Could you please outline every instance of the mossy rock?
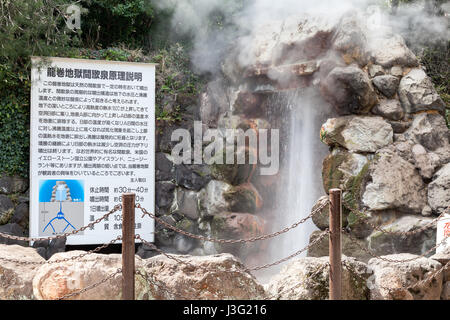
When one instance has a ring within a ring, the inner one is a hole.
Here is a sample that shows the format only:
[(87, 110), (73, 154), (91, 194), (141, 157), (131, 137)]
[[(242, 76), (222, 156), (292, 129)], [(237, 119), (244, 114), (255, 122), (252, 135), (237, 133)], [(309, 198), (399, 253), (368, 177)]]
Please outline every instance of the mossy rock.
[(254, 213), (258, 211), (262, 206), (262, 199), (259, 193), (253, 185), (249, 183), (247, 183), (234, 187), (228, 191), (224, 192), (224, 197), (227, 202), (230, 203), (230, 207), (231, 211), (236, 212), (243, 212)]
[(187, 218), (184, 218), (182, 219), (176, 223), (175, 227), (184, 231), (190, 232), (194, 232), (196, 228), (196, 224), (191, 220)]
[(323, 160), (322, 171), (322, 178), (324, 191), (328, 193), (329, 190), (333, 188), (339, 188), (342, 190), (352, 190), (358, 187), (366, 173), (368, 168), (367, 165), (368, 161), (367, 156), (356, 153), (349, 152), (341, 148), (336, 148)]
[[(251, 164), (249, 160), (250, 159), (249, 155), (252, 151), (247, 148), (241, 148), (237, 149), (235, 146), (226, 146), (213, 156), (210, 162), (210, 167), (211, 175), (214, 179), (224, 181), (233, 185), (238, 185), (248, 181), (252, 173), (256, 166), (256, 164)], [(227, 153), (232, 154), (233, 158), (232, 161), (227, 160)], [(240, 164), (239, 157), (244, 157), (245, 162)]]
[(12, 200), (8, 196), (0, 194), (0, 225), (2, 225), (8, 223), (14, 212), (14, 204)]

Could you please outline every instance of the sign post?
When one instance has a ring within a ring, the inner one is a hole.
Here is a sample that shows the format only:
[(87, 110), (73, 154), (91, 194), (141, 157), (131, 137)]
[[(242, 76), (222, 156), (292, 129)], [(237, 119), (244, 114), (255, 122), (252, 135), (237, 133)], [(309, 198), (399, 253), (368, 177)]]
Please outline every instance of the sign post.
[(329, 207), (329, 226), (330, 230), (329, 243), (329, 256), (330, 262), (329, 285), (329, 300), (342, 300), (342, 274), (341, 255), (342, 251), (341, 242), (341, 236), (342, 222), (341, 213), (342, 207), (341, 203), (342, 191), (339, 189), (331, 189), (329, 192), (329, 198), (330, 202)]
[[(32, 57), (30, 149), (30, 237), (44, 237), (71, 232), (91, 223), (106, 214), (117, 204), (122, 202), (122, 193), (136, 193), (136, 200), (149, 210), (154, 210), (155, 90), (155, 64), (76, 59)], [(67, 245), (105, 243), (122, 234), (122, 215), (118, 212), (88, 229), (67, 237)], [(148, 234), (148, 241), (153, 241), (154, 221), (137, 217), (134, 226), (140, 234)]]
[(135, 296), (135, 282), (134, 278), (135, 274), (135, 231), (134, 227), (135, 223), (135, 193), (127, 193), (122, 195), (122, 211), (123, 217), (122, 240), (122, 276), (123, 274), (122, 283), (122, 300), (134, 300)]

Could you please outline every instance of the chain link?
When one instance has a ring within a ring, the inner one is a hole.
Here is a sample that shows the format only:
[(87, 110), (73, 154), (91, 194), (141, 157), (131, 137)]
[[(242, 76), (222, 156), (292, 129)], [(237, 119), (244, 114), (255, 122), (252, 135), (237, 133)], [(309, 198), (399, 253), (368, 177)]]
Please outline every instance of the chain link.
[(83, 293), (96, 287), (97, 287), (106, 282), (109, 281), (117, 275), (123, 272), (121, 268), (118, 268), (115, 272), (111, 274), (99, 281), (80, 290), (70, 293), (58, 298), (57, 300), (62, 300), (67, 299), (73, 296), (82, 294)]
[[(280, 293), (279, 292), (265, 298), (264, 300), (271, 300), (278, 296), (280, 297), (288, 292), (289, 292), (293, 291), (298, 288), (304, 284), (303, 282), (300, 282), (293, 287), (292, 287), (285, 290)], [(312, 274), (309, 277), (313, 278), (314, 277), (318, 274), (322, 272), (326, 267), (330, 268), (330, 264), (331, 263), (327, 262), (320, 267)]]
[(50, 240), (64, 238), (71, 235), (74, 235), (87, 229), (107, 218), (110, 215), (122, 209), (122, 206), (119, 204), (112, 207), (114, 208), (101, 217), (90, 223), (89, 224), (71, 232), (57, 235), (53, 236), (37, 238), (27, 237), (16, 236), (0, 232), (0, 236), (8, 239), (22, 241), (27, 241), (27, 242), (31, 241), (35, 242), (36, 241), (41, 241), (45, 240), (50, 241)]
[[(354, 267), (347, 263), (348, 262), (344, 260), (342, 261), (341, 261), (343, 266), (352, 274), (358, 278), (366, 283), (366, 287), (367, 285), (367, 281), (368, 279), (359, 274), (354, 268)], [(394, 289), (386, 287), (380, 285), (376, 285), (380, 288), (388, 291), (389, 294), (392, 298), (392, 291), (394, 291)]]
[(155, 220), (155, 221), (176, 232), (195, 239), (206, 241), (219, 243), (224, 244), (232, 244), (239, 243), (252, 242), (269, 239), (278, 236), (287, 232), (297, 227), (305, 222), (313, 216), (319, 212), (327, 205), (329, 201), (324, 201), (321, 205), (311, 212), (308, 216), (281, 230), (273, 233), (250, 238), (244, 239), (220, 239), (212, 238), (194, 234), (180, 229), (173, 226), (149, 212), (138, 203), (136, 204), (136, 208), (140, 209), (143, 213), (142, 218), (146, 215)]
[[(152, 249), (163, 255), (169, 259), (170, 259), (177, 262), (177, 263), (185, 265), (195, 269), (195, 268), (199, 268), (204, 270), (207, 271), (211, 271), (211, 269), (206, 268), (202, 266), (197, 266), (185, 261), (165, 252), (162, 250), (158, 248), (152, 243), (149, 242), (144, 239), (138, 234), (134, 236), (136, 237), (134, 238), (141, 240), (144, 244), (148, 246)], [(237, 274), (235, 273), (241, 273), (245, 271), (244, 269), (242, 270), (221, 270), (221, 272)]]
[[(220, 272), (228, 273), (239, 273), (246, 272), (251, 273), (251, 272), (267, 268), (278, 265), (291, 259), (297, 256), (303, 252), (309, 249), (321, 241), (324, 237), (329, 234), (328, 228), (322, 235), (317, 238), (306, 247), (297, 251), (289, 256), (271, 263), (260, 266), (248, 268), (250, 267), (244, 267), (241, 271), (232, 270), (224, 270)], [(202, 266), (197, 266), (185, 261), (165, 252), (157, 247), (152, 243), (148, 242), (144, 239), (138, 234), (134, 237), (137, 239), (140, 239), (143, 243), (159, 253), (170, 259), (182, 264), (195, 268), (200, 268), (206, 271), (211, 271), (211, 269), (206, 268)]]
[(426, 277), (422, 280), (417, 282), (412, 285), (409, 286), (405, 289), (409, 290), (414, 288), (420, 285), (420, 286), (425, 284), (435, 278), (445, 270), (449, 268), (450, 266), (450, 261), (448, 262), (438, 270), (432, 273)]
[(255, 271), (273, 266), (278, 265), (291, 259), (308, 250), (321, 241), (324, 237), (329, 235), (330, 232), (327, 228), (322, 234), (310, 243), (305, 248), (301, 249), (290, 255), (282, 259), (276, 261), (272, 263), (267, 264), (257, 267), (247, 269), (245, 270), (249, 272), (251, 271)]
[[(222, 239), (212, 238), (194, 234), (177, 228), (173, 226), (149, 212), (138, 203), (134, 206), (142, 211), (142, 218), (146, 215), (153, 219), (167, 228), (184, 235), (195, 239), (225, 244), (243, 243), (269, 239), (285, 233), (297, 227), (305, 222), (323, 209), (329, 202), (328, 198), (315, 209), (307, 216), (296, 222), (290, 226), (273, 233), (245, 239)], [(250, 268), (245, 266), (239, 270), (220, 270), (220, 272), (230, 273), (234, 274), (239, 273), (256, 271), (278, 265), (291, 259), (308, 250), (329, 235), (330, 231), (327, 229), (321, 235), (305, 247), (286, 257), (277, 261), (263, 265)], [(412, 231), (400, 232), (391, 231), (383, 229), (369, 221), (369, 218), (365, 214), (354, 209), (343, 200), (344, 206), (357, 215), (358, 219), (369, 225), (375, 230), (385, 233), (404, 236), (404, 237), (418, 233), (429, 228), (440, 220), (448, 210), (450, 206), (438, 217), (426, 225)], [(48, 237), (40, 238), (23, 237), (0, 233), (0, 236), (8, 239), (22, 241), (37, 241), (57, 239), (76, 234), (89, 228), (107, 218), (112, 214), (122, 209), (122, 206), (119, 204), (114, 206), (112, 210), (96, 220), (81, 228), (68, 233)], [(88, 255), (99, 251), (118, 241), (122, 240), (121, 236), (118, 237), (94, 249), (72, 257), (58, 260), (37, 262), (33, 261), (25, 261), (0, 257), (0, 260), (10, 262), (29, 265), (39, 265), (59, 263), (78, 260)], [(371, 256), (390, 263), (405, 263), (425, 257), (434, 250), (445, 242), (447, 238), (428, 250), (423, 254), (413, 258), (400, 260), (385, 258), (377, 255), (370, 250), (359, 243), (356, 238), (351, 235), (346, 233), (352, 242)], [(199, 268), (208, 271), (214, 271), (205, 267), (192, 264), (165, 252), (157, 247), (152, 243), (148, 242), (138, 234), (134, 238), (140, 240), (147, 246), (168, 258), (175, 261), (180, 264), (186, 265), (192, 268)], [(440, 274), (450, 266), (450, 261), (445, 266), (434, 272), (422, 280), (415, 283), (405, 288), (397, 289), (388, 288), (379, 286), (379, 287), (388, 291), (391, 296), (394, 291), (399, 290), (409, 290), (426, 283)], [(119, 267), (117, 271), (97, 282), (78, 291), (70, 293), (59, 298), (59, 300), (66, 299), (81, 294), (102, 284), (110, 280), (123, 271)], [(139, 271), (134, 272), (141, 276), (149, 282), (171, 295), (185, 299), (193, 299), (174, 292), (153, 280)], [(280, 296), (299, 287), (303, 283), (300, 283), (295, 286), (286, 290), (281, 293), (277, 293), (265, 299), (270, 300), (276, 296)], [(343, 265), (354, 275), (365, 281), (367, 280), (350, 267), (344, 260)], [(330, 264), (328, 262), (317, 271), (318, 272)]]
[[(386, 290), (391, 298), (394, 296), (395, 292), (398, 292), (403, 290), (408, 291), (417, 287), (417, 286), (421, 286), (426, 284), (428, 282), (437, 277), (442, 272), (450, 267), (450, 260), (447, 264), (443, 266), (439, 269), (433, 272), (429, 275), (423, 279), (413, 284), (406, 287), (398, 288), (390, 288), (377, 284), (376, 286), (382, 289)], [(366, 279), (356, 272), (353, 267), (346, 263), (346, 261), (342, 261), (343, 265), (354, 275), (364, 281), (368, 281)]]

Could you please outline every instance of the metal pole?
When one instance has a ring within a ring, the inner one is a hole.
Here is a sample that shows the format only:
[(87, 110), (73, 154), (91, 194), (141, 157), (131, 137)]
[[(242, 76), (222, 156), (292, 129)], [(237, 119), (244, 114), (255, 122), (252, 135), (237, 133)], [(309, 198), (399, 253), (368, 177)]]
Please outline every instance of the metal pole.
[(342, 277), (341, 254), (341, 230), (342, 226), (341, 217), (341, 199), (342, 191), (339, 189), (331, 189), (329, 192), (329, 198), (330, 202), (329, 209), (329, 229), (330, 227), (329, 246), (330, 269), (329, 278), (329, 300), (342, 300), (342, 290), (341, 281)]
[(122, 300), (135, 300), (135, 295), (134, 275), (135, 273), (135, 193), (127, 193), (122, 195)]

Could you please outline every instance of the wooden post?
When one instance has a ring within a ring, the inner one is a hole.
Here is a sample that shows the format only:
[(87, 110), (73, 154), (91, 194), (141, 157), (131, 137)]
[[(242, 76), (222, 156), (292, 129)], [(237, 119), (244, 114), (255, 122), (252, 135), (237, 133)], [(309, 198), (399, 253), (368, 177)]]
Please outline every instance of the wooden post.
[(135, 222), (135, 193), (127, 193), (122, 195), (122, 300), (135, 300)]
[(342, 300), (342, 290), (341, 281), (342, 277), (341, 254), (341, 230), (342, 226), (341, 215), (341, 199), (342, 191), (339, 189), (331, 189), (329, 192), (329, 198), (330, 202), (329, 209), (329, 229), (330, 227), (329, 246), (330, 269), (329, 278), (329, 300)]

